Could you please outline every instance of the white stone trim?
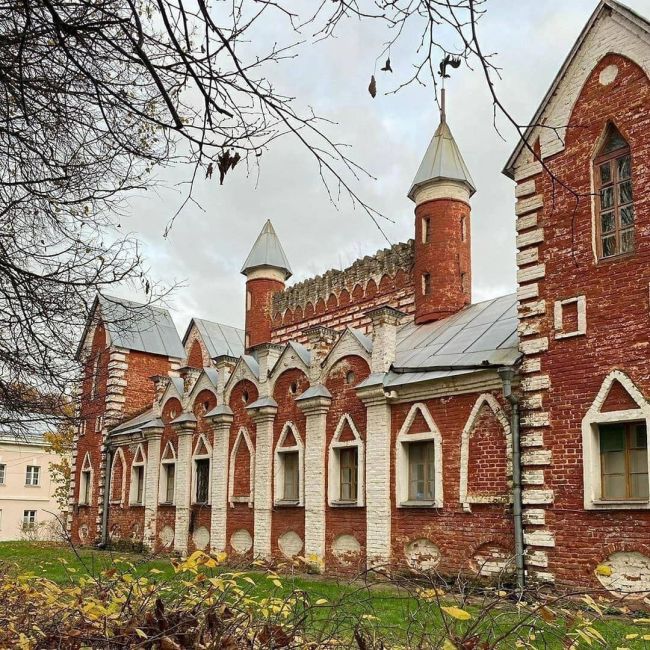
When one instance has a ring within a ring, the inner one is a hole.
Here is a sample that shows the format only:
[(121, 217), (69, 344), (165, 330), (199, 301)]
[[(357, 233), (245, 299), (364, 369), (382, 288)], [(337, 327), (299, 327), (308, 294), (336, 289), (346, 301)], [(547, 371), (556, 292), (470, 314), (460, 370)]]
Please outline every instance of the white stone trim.
[(247, 281), (258, 279), (267, 279), (276, 280), (283, 283), (286, 281), (287, 276), (286, 271), (268, 266), (257, 267), (246, 271), (246, 277)]
[[(338, 505), (340, 501), (340, 449), (356, 447), (358, 456), (357, 467), (357, 501), (344, 504), (350, 506), (363, 506), (365, 502), (365, 444), (352, 418), (348, 413), (344, 413), (340, 418), (329, 446), (328, 455), (328, 502), (330, 506)], [(346, 422), (353, 432), (354, 440), (341, 442), (340, 437)]]
[(542, 207), (544, 202), (542, 194), (538, 194), (524, 198), (519, 198), (516, 203), (515, 208), (515, 213), (517, 216), (533, 212)]
[[(84, 457), (80, 472), (78, 499), (78, 505), (91, 506), (93, 505), (93, 498), (94, 470), (92, 463), (92, 459), (89, 451), (87, 451)], [(82, 495), (85, 491), (83, 478), (85, 473), (89, 473), (87, 479), (90, 484), (89, 491), (89, 501), (80, 501)]]
[(250, 369), (243, 357), (239, 357), (237, 362), (225, 385), (224, 390), (223, 404), (229, 404), (231, 394), (235, 386), (242, 380), (247, 379), (259, 389), (259, 382), (257, 378)]
[(517, 297), (519, 301), (525, 300), (538, 297), (539, 293), (539, 288), (537, 283), (532, 283), (524, 286), (518, 287), (517, 292)]
[[(212, 448), (205, 434), (201, 433), (198, 437), (192, 453), (191, 464), (191, 504), (197, 504), (196, 497), (197, 480), (196, 477), (196, 461), (207, 459), (209, 464), (208, 477), (208, 488), (207, 505), (211, 505), (212, 491), (211, 487), (212, 483), (212, 474), (213, 470), (212, 463)], [(197, 453), (202, 442), (205, 449), (205, 453)], [(200, 505), (206, 505), (204, 502)]]
[[(174, 505), (176, 502), (176, 476), (175, 474), (174, 497), (171, 502), (166, 501), (166, 489), (167, 481), (166, 470), (168, 465), (172, 465), (176, 466), (177, 460), (175, 450), (171, 440), (166, 444), (161, 457), (160, 463), (161, 467), (158, 494), (158, 500), (161, 505)], [(171, 450), (172, 456), (171, 458), (165, 458), (167, 450)]]
[[(302, 507), (304, 506), (304, 444), (297, 427), (293, 422), (289, 421), (284, 425), (275, 449), (274, 460), (274, 505), (286, 503), (282, 498), (284, 491), (284, 469), (283, 454), (291, 452), (298, 452), (299, 480), (298, 501), (296, 505)], [(293, 434), (296, 444), (287, 448), (283, 446), (289, 432)]]
[(512, 474), (512, 458), (511, 454), (512, 440), (509, 420), (495, 397), (489, 393), (484, 393), (477, 398), (461, 435), (460, 474), (460, 480), (459, 499), (464, 508), (468, 509), (472, 503), (491, 503), (507, 501), (508, 495), (499, 496), (491, 495), (468, 495), (469, 443), (483, 406), (487, 405), (491, 410), (501, 426), (506, 438), (506, 449), (508, 469), (508, 475)]
[[(113, 505), (117, 504), (121, 506), (125, 504), (126, 490), (126, 463), (123, 451), (121, 447), (118, 447), (113, 455), (111, 463), (109, 491), (109, 503)], [(118, 457), (120, 457), (122, 469), (122, 481), (120, 498), (117, 500), (113, 499), (113, 483), (115, 475), (115, 464)]]
[[(434, 441), (434, 450), (435, 473), (434, 480), (434, 500), (430, 507), (442, 508), (444, 503), (443, 494), (443, 468), (442, 439), (441, 434), (426, 405), (422, 403), (414, 403), (411, 408), (399, 432), (396, 440), (395, 485), (396, 503), (398, 508), (407, 507), (409, 488), (409, 474), (408, 444), (412, 442)], [(409, 430), (418, 413), (421, 413), (429, 428), (428, 432), (409, 434)]]
[(425, 202), (442, 199), (449, 200), (454, 200), (469, 204), (470, 200), (470, 194), (469, 189), (465, 183), (456, 182), (452, 180), (435, 180), (422, 185), (414, 193), (414, 201), (417, 207)]
[(530, 195), (535, 193), (536, 187), (536, 183), (535, 179), (523, 182), (517, 184), (515, 188), (515, 197), (519, 198)]
[(516, 235), (516, 248), (521, 249), (531, 245), (538, 244), (544, 242), (544, 231), (543, 227)]
[(371, 355), (362, 345), (354, 334), (348, 328), (342, 334), (324, 359), (321, 374), (321, 382), (325, 383), (326, 377), (337, 362), (346, 357), (351, 356), (357, 356), (363, 358), (367, 363), (370, 368), (371, 364)]
[(240, 446), (243, 440), (248, 449), (250, 458), (249, 479), (249, 484), (250, 488), (248, 498), (245, 500), (251, 507), (254, 502), (254, 497), (255, 457), (255, 449), (247, 429), (243, 426), (238, 433), (232, 448), (229, 461), (228, 496), (228, 500), (231, 506), (238, 500), (234, 496), (234, 481), (236, 457)]
[[(146, 476), (147, 472), (146, 465), (147, 456), (146, 456), (143, 444), (139, 443), (136, 448), (131, 466), (129, 497), (129, 504), (133, 506), (144, 506), (146, 497), (145, 491), (146, 485)], [(139, 467), (143, 467), (143, 474), (142, 479), (143, 483), (142, 490), (142, 502), (134, 501), (137, 497), (137, 491), (134, 480), (135, 469)], [(139, 453), (141, 460), (137, 460)]]
[(517, 282), (520, 284), (526, 282), (542, 279), (545, 277), (546, 273), (545, 264), (542, 263), (537, 265), (531, 266), (526, 267), (517, 271)]
[[(650, 405), (641, 392), (627, 375), (619, 370), (614, 370), (606, 376), (595, 398), (582, 421), (583, 476), (584, 492), (584, 507), (588, 510), (650, 509), (650, 501), (600, 501), (601, 486), (600, 479), (601, 475), (598, 424), (644, 421), (650, 430)], [(615, 380), (619, 382), (640, 408), (620, 411), (614, 411), (602, 412), (601, 409)], [(649, 466), (648, 471), (650, 475), (650, 453), (648, 453)]]
[(187, 395), (185, 400), (187, 407), (191, 409), (194, 405), (196, 398), (200, 392), (206, 390), (212, 393), (216, 399), (218, 395), (214, 385), (203, 369)]
[[(554, 320), (555, 338), (559, 339), (585, 335), (587, 331), (586, 300), (585, 294), (570, 298), (555, 301), (554, 306)], [(563, 331), (563, 308), (568, 305), (577, 304), (577, 318), (578, 322), (576, 331), (568, 332)]]
[(537, 215), (538, 214), (535, 212), (522, 216), (518, 217), (515, 226), (518, 233), (522, 231), (527, 230), (533, 228), (538, 225)]
[(530, 264), (537, 263), (539, 260), (539, 251), (538, 247), (530, 247), (516, 253), (516, 263), (518, 267), (524, 266)]

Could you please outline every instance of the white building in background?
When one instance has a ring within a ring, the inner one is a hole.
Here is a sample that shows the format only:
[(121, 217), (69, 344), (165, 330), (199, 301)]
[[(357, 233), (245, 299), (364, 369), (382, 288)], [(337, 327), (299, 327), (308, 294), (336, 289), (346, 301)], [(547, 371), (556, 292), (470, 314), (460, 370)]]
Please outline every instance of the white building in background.
[(61, 523), (65, 519), (54, 497), (56, 485), (51, 479), (49, 467), (50, 463), (59, 461), (59, 456), (49, 452), (42, 434), (34, 433), (14, 435), (0, 429), (0, 541), (11, 541), (27, 539), (49, 540), (60, 539)]

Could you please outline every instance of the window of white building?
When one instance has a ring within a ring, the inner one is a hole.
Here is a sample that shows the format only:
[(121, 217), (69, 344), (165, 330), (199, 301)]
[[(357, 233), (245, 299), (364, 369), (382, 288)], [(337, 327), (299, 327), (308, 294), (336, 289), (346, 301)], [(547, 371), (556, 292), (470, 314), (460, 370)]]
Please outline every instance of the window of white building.
[(25, 482), (26, 486), (38, 486), (40, 482), (40, 466), (27, 465), (26, 470), (26, 477)]
[(36, 518), (37, 510), (23, 510), (23, 529), (29, 529), (34, 527), (36, 523)]

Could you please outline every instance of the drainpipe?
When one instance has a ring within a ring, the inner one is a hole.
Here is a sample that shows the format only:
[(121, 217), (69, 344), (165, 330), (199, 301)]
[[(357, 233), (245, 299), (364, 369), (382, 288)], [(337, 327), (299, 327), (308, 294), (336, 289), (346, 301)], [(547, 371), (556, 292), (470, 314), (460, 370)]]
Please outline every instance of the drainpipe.
[(109, 504), (110, 496), (111, 476), (113, 449), (109, 446), (107, 446), (104, 476), (105, 476), (104, 485), (103, 504), (101, 528), (101, 540), (99, 546), (101, 548), (105, 548), (108, 544), (108, 526)]
[(519, 400), (512, 392), (512, 382), (515, 372), (513, 367), (502, 367), (497, 370), (503, 384), (503, 394), (511, 406), (511, 423), (513, 462), (513, 508), (516, 574), (517, 588), (520, 592), (524, 589), (525, 583), (524, 548), (523, 533), (522, 510), (521, 452), (520, 439)]

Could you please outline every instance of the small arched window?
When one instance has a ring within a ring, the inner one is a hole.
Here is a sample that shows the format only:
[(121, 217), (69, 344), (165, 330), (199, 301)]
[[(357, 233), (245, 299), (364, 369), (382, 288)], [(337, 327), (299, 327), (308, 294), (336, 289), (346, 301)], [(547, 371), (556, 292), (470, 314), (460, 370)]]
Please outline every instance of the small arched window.
[(607, 127), (603, 143), (594, 161), (594, 174), (596, 189), (596, 219), (598, 258), (603, 259), (634, 252), (634, 215), (630, 148), (627, 142), (611, 122)]

